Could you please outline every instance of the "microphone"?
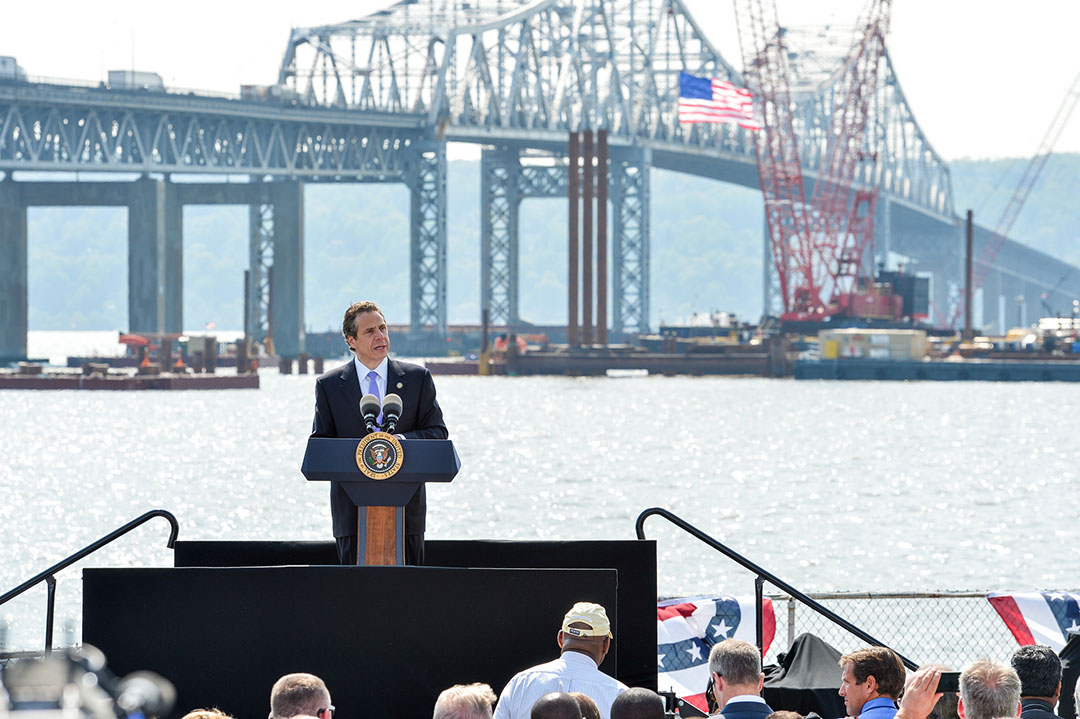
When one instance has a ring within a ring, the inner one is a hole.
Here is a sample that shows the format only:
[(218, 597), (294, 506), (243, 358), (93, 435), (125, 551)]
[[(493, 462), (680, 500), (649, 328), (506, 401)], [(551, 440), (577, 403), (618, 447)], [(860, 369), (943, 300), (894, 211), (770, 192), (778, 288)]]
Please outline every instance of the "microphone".
[(363, 396), (360, 402), (360, 411), (366, 426), (367, 432), (371, 433), (375, 431), (375, 423), (380, 411), (380, 406), (379, 399), (373, 394), (370, 393)]
[(384, 417), (385, 432), (393, 434), (396, 427), (396, 423), (400, 418), (402, 411), (402, 401), (399, 395), (395, 393), (390, 393), (383, 399), (382, 410)]

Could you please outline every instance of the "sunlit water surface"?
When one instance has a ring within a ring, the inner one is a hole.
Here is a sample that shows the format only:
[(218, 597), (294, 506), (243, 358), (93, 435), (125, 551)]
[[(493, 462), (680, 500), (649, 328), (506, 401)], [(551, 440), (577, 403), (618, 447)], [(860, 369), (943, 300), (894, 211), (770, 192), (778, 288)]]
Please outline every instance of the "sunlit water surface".
[[(1079, 385), (1047, 383), (839, 383), (737, 378), (504, 378), (438, 377), (438, 395), (463, 465), (454, 483), (429, 487), (428, 538), (633, 539), (635, 518), (646, 507), (665, 506), (804, 590), (1068, 589), (1077, 587)], [(265, 372), (258, 391), (148, 392), (0, 391), (0, 591), (5, 591), (142, 512), (165, 507), (179, 517), (181, 539), (328, 539), (331, 534), (327, 485), (305, 482), (298, 469), (311, 422), (314, 377)], [(660, 595), (754, 591), (748, 574), (655, 518), (645, 528), (658, 543)], [(58, 623), (78, 624), (81, 590), (79, 566), (170, 566), (166, 522), (156, 519), (58, 577)], [(0, 609), (10, 622), (9, 647), (41, 646), (46, 596), (43, 585)]]

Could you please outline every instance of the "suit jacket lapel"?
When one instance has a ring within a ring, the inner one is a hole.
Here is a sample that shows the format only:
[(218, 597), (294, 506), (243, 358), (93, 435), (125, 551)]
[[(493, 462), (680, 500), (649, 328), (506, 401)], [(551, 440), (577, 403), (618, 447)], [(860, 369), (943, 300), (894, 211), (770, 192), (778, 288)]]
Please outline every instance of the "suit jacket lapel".
[(402, 369), (396, 360), (388, 359), (386, 394), (395, 393), (402, 397), (404, 403), (405, 381), (405, 375)]
[(361, 398), (361, 394), (359, 382), (356, 372), (355, 361), (350, 360), (341, 373), (340, 378), (343, 384), (343, 395), (346, 401), (351, 406), (350, 414), (354, 413), (363, 425), (359, 407)]

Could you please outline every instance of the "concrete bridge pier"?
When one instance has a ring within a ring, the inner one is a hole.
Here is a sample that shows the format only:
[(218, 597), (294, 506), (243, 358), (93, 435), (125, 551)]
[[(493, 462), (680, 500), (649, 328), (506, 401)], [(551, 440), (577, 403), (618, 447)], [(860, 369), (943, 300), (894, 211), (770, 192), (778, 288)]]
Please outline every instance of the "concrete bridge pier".
[(273, 261), (272, 280), (270, 284), (270, 317), (275, 352), (280, 357), (291, 361), (304, 352), (304, 317), (303, 206), (304, 183), (298, 181), (272, 182), (270, 193), (270, 199), (273, 206)]
[(24, 360), (27, 354), (28, 306), (27, 211), (22, 197), (21, 186), (8, 177), (0, 182), (0, 362)]
[(182, 332), (182, 215), (174, 184), (165, 181), (149, 178), (141, 178), (128, 184), (128, 329), (133, 332)]
[(993, 334), (1000, 334), (1004, 332), (1001, 322), (1000, 311), (1000, 300), (1002, 288), (1002, 274), (998, 271), (992, 270), (986, 273), (981, 289), (982, 301), (982, 311), (981, 320), (977, 317), (973, 318), (973, 324), (979, 332), (985, 332)]

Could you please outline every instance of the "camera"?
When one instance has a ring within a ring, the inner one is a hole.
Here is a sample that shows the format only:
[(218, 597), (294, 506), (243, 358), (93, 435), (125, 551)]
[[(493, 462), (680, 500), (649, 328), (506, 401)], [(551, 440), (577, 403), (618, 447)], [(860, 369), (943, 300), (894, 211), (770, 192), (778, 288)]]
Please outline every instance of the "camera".
[(169, 681), (151, 672), (139, 671), (119, 679), (107, 669), (103, 653), (90, 644), (62, 652), (50, 653), (41, 658), (26, 658), (15, 660), (0, 675), (0, 719), (149, 719), (169, 714), (175, 702), (175, 689)]

